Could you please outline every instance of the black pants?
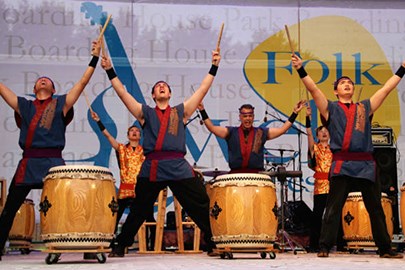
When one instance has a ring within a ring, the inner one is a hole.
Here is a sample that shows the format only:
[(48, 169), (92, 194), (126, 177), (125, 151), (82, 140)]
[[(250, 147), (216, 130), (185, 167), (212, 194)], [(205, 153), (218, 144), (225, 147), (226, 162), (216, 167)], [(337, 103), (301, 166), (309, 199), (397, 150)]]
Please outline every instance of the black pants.
[[(115, 228), (114, 232), (115, 236), (117, 233), (118, 225), (123, 214), (125, 210), (125, 209), (130, 208), (130, 210), (135, 198), (126, 198), (124, 199), (118, 199), (118, 206), (119, 206), (117, 214), (117, 219)], [(153, 250), (154, 248), (154, 242), (156, 234), (156, 226), (147, 226), (146, 239), (147, 244), (148, 242), (148, 250)], [(154, 213), (154, 207), (152, 204), (151, 210), (148, 214), (146, 220), (148, 222), (155, 222)]]
[(0, 255), (3, 250), (13, 223), (16, 214), (19, 209), (24, 202), (27, 196), (33, 187), (29, 186), (15, 186), (14, 179), (10, 185), (8, 194), (5, 205), (0, 217)]
[[(313, 200), (314, 198), (313, 207), (313, 213), (311, 225), (310, 244), (310, 248), (313, 250), (319, 250), (319, 241), (322, 224), (323, 215), (325, 210), (328, 194), (317, 194), (319, 195), (314, 195)], [(338, 250), (344, 249), (346, 242), (343, 238), (343, 227), (340, 221), (339, 228), (336, 243)]]
[(311, 249), (315, 250), (319, 249), (319, 240), (322, 222), (322, 220), (325, 208), (328, 195), (329, 194), (319, 194), (313, 196), (313, 213), (311, 223), (310, 245)]
[(137, 184), (135, 189), (137, 195), (125, 222), (123, 225), (121, 233), (117, 237), (118, 245), (126, 247), (132, 245), (134, 237), (145, 220), (146, 220), (148, 213), (158, 197), (160, 191), (167, 187), (169, 187), (185, 211), (197, 225), (204, 234), (204, 239), (207, 244), (207, 250), (212, 250), (215, 246), (211, 238), (212, 234), (209, 219), (209, 199), (202, 181), (197, 178), (179, 180), (156, 182), (151, 182), (146, 178), (138, 178)]
[(329, 250), (335, 243), (340, 223), (341, 223), (342, 210), (348, 194), (352, 189), (361, 191), (364, 203), (370, 218), (373, 238), (380, 251), (384, 253), (391, 249), (391, 240), (386, 227), (385, 217), (381, 203), (381, 196), (376, 185), (372, 182), (366, 179), (356, 178), (344, 176), (330, 178), (330, 189), (326, 205), (326, 209), (322, 225), (320, 240), (320, 248), (322, 249)]

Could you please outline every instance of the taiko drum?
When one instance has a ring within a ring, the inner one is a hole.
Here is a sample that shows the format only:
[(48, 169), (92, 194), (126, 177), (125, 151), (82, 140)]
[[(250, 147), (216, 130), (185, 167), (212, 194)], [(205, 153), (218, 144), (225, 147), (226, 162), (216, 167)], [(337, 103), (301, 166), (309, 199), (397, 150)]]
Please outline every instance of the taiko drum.
[[(342, 213), (342, 219), (344, 238), (347, 242), (348, 246), (375, 246), (372, 234), (370, 219), (369, 215), (364, 204), (361, 192), (352, 192), (349, 193), (343, 208)], [(381, 202), (385, 216), (388, 233), (392, 239), (393, 233), (393, 229), (392, 212), (391, 201), (384, 192), (381, 196)]]
[(51, 249), (96, 249), (110, 246), (111, 239), (113, 239), (116, 220), (116, 214), (118, 207), (113, 175), (107, 168), (97, 166), (75, 165), (59, 166), (51, 168), (44, 180), (44, 185), (41, 197), (40, 209), (41, 225), (41, 236), (47, 247)]
[(24, 203), (22, 204), (20, 208), (17, 212), (13, 222), (12, 227), (9, 233), (9, 238), (10, 246), (28, 246), (31, 244), (34, 231), (35, 227), (35, 217), (34, 204), (31, 199), (25, 199)]
[(228, 174), (219, 176), (215, 179), (210, 181), (206, 186), (208, 194), (210, 198), (210, 220), (213, 236), (213, 240), (216, 244), (218, 248), (262, 248), (271, 247), (275, 241), (278, 223), (277, 220), (277, 203), (275, 187), (270, 177), (266, 175), (245, 173), (238, 173), (236, 174)]

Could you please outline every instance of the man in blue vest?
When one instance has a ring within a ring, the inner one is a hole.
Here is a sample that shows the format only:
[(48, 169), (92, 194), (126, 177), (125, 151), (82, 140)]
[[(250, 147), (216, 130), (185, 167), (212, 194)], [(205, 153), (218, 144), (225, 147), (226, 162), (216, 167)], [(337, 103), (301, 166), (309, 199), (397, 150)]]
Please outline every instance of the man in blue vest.
[(371, 134), (371, 124), (370, 116), (380, 107), (387, 96), (398, 84), (405, 73), (405, 60), (394, 75), (376, 92), (369, 98), (356, 103), (353, 102), (354, 84), (350, 77), (344, 76), (337, 79), (334, 84), (334, 93), (338, 101), (329, 101), (324, 94), (317, 86), (311, 77), (306, 73), (301, 60), (297, 55), (292, 54), (292, 64), (297, 71), (304, 85), (312, 96), (321, 115), (327, 122), (327, 126), (330, 133), (330, 147), (333, 154), (332, 165), (330, 171), (330, 189), (323, 221), (319, 245), (320, 249), (317, 257), (328, 257), (330, 249), (335, 243), (341, 218), (341, 212), (349, 191), (353, 188), (361, 191), (363, 200), (370, 217), (373, 238), (379, 250), (380, 258), (403, 258), (403, 255), (392, 251), (390, 237), (388, 233), (380, 197), (377, 191), (375, 180), (376, 165), (372, 155), (373, 149)]
[(101, 65), (106, 71), (114, 89), (129, 111), (139, 122), (142, 126), (144, 138), (143, 145), (146, 158), (142, 165), (135, 190), (136, 196), (121, 232), (117, 237), (118, 245), (114, 246), (110, 256), (123, 257), (125, 248), (133, 243), (134, 236), (147, 217), (147, 210), (153, 206), (160, 191), (168, 186), (176, 197), (184, 209), (204, 234), (204, 239), (207, 245), (208, 255), (217, 255), (212, 251), (215, 246), (211, 239), (212, 235), (209, 218), (209, 198), (202, 182), (195, 174), (193, 169), (184, 157), (186, 153), (186, 147), (185, 124), (209, 90), (215, 78), (220, 60), (219, 52), (215, 51), (212, 54), (212, 67), (204, 78), (200, 86), (191, 97), (179, 105), (172, 107), (169, 104), (172, 92), (170, 86), (165, 81), (158, 81), (152, 88), (152, 97), (156, 104), (155, 108), (139, 103), (125, 88), (115, 73), (109, 58), (103, 57)]

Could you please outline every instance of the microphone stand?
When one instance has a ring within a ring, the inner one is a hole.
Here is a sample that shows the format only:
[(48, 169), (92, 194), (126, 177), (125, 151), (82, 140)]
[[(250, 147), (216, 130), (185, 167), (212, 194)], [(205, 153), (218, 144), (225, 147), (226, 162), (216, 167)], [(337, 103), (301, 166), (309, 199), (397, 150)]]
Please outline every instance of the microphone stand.
[[(298, 137), (298, 170), (301, 171), (302, 171), (301, 160), (302, 151), (301, 144), (301, 135), (303, 134), (307, 135), (308, 134), (299, 129), (293, 124), (291, 127), (297, 131)], [(275, 119), (281, 122), (285, 123), (286, 121), (270, 113), (266, 111), (265, 113), (271, 116)], [(300, 177), (300, 200), (302, 200), (302, 184), (301, 186), (302, 181), (302, 177)], [(295, 194), (295, 190), (294, 189), (294, 193)], [(294, 194), (294, 198), (295, 198), (295, 196)]]

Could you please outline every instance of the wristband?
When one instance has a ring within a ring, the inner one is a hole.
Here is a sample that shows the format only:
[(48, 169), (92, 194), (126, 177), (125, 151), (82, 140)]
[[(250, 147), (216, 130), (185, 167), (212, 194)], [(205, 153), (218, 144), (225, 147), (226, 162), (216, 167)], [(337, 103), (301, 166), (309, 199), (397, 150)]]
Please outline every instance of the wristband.
[(395, 74), (396, 75), (400, 77), (400, 78), (404, 78), (403, 77), (405, 74), (405, 67), (403, 67), (402, 64)]
[(307, 76), (308, 75), (303, 66), (301, 66), (297, 71), (299, 75), (300, 78), (303, 78)]
[(106, 70), (106, 72), (108, 76), (109, 80), (111, 80), (115, 78), (116, 76), (117, 78), (116, 72), (115, 74), (114, 68), (109, 68), (111, 69)]
[(293, 112), (288, 119), (288, 121), (292, 123), (293, 124), (295, 120), (298, 115), (297, 113)]
[(97, 120), (97, 124), (101, 132), (103, 132), (105, 129), (105, 127), (101, 121), (100, 119), (98, 122)]
[(208, 73), (212, 75), (212, 76), (216, 76), (217, 70), (218, 70), (218, 66), (212, 65)]
[(88, 66), (90, 66), (94, 68), (96, 68), (99, 58), (98, 56), (93, 56), (91, 60), (90, 61)]
[(310, 128), (311, 126), (311, 121), (309, 116), (306, 116), (306, 128)]
[(204, 110), (200, 110), (200, 113), (203, 121), (209, 118), (209, 115), (208, 117), (207, 113), (205, 109)]

